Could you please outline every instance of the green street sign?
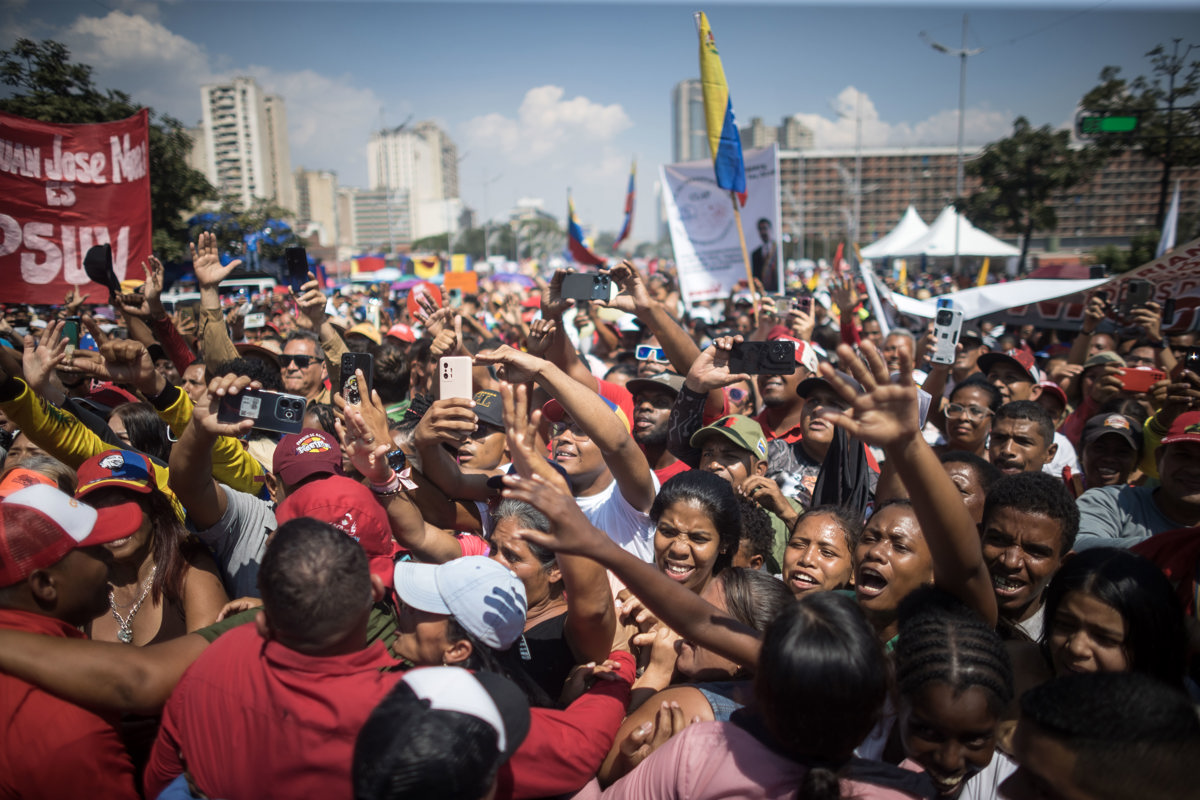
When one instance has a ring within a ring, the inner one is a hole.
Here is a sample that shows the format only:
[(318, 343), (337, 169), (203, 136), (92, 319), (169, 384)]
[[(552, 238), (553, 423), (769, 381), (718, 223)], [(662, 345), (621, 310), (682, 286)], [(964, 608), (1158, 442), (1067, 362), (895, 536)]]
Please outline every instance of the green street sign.
[(1138, 117), (1134, 115), (1095, 115), (1081, 116), (1078, 121), (1078, 131), (1080, 135), (1090, 135), (1108, 133), (1126, 133), (1133, 132), (1138, 127)]

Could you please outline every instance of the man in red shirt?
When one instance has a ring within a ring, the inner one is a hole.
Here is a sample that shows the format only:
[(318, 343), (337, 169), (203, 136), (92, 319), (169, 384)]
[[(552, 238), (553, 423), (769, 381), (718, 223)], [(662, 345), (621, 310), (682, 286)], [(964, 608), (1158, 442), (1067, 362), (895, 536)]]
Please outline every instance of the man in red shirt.
[[(97, 510), (64, 494), (55, 487), (37, 484), (15, 492), (0, 504), (0, 628), (65, 638), (85, 638), (78, 628), (108, 611), (108, 551), (102, 546), (135, 533), (142, 516), (134, 502)], [(132, 763), (114, 726), (115, 716), (103, 717), (12, 676), (0, 672), (0, 721), (5, 735), (0, 750), (0, 798), (136, 798)]]
[(369, 714), (400, 678), (396, 663), (380, 641), (367, 646), (367, 625), (372, 605), (384, 596), (383, 582), (369, 570), (366, 552), (349, 537), (328, 524), (302, 517), (280, 525), (264, 556), (258, 577), (264, 606), (253, 625), (242, 625), (220, 637), (188, 668), (165, 706), (160, 732), (145, 773), (147, 795), (153, 797), (185, 770), (192, 784), (207, 796), (231, 799), (268, 797), (352, 797), (351, 766), (355, 737)]

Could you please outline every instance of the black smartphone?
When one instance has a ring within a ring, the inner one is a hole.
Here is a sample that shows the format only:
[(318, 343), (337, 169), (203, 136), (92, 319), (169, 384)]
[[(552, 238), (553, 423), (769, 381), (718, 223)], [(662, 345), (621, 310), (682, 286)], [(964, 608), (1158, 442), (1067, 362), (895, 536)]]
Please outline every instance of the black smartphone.
[(1162, 328), (1169, 328), (1173, 321), (1175, 316), (1176, 298), (1170, 297), (1164, 300), (1162, 308)]
[(1107, 277), (1107, 269), (1106, 265), (1101, 264), (1089, 265), (1089, 275), (1090, 279), (1102, 279)]
[(287, 247), (285, 251), (285, 261), (288, 285), (294, 292), (298, 293), (302, 285), (308, 281), (309, 266), (305, 247)]
[(795, 342), (784, 339), (764, 342), (759, 341), (737, 343), (732, 346), (728, 368), (731, 373), (760, 374), (774, 374), (789, 375), (794, 373), (797, 366), (795, 356), (796, 346)]
[(263, 390), (245, 389), (235, 395), (227, 395), (222, 398), (218, 411), (218, 422), (233, 424), (245, 419), (253, 419), (255, 428), (283, 433), (297, 433), (302, 429), (307, 403), (306, 399), (302, 396)]
[(81, 318), (76, 316), (66, 318), (62, 332), (62, 339), (67, 340), (70, 345), (76, 348), (80, 347), (79, 346), (81, 322)]
[(565, 299), (596, 301), (611, 301), (613, 287), (609, 276), (592, 273), (573, 273), (564, 276), (561, 289), (561, 296)]
[[(370, 398), (373, 385), (373, 356), (368, 353), (347, 352), (342, 355), (340, 365), (340, 374), (339, 387), (344, 399), (350, 404), (361, 404), (363, 397)], [(361, 385), (356, 375), (356, 370), (361, 370), (365, 381), (365, 386)]]
[(1130, 279), (1126, 285), (1121, 306), (1121, 315), (1127, 318), (1133, 310), (1141, 307), (1152, 298), (1154, 291), (1154, 284), (1149, 281), (1138, 279)]

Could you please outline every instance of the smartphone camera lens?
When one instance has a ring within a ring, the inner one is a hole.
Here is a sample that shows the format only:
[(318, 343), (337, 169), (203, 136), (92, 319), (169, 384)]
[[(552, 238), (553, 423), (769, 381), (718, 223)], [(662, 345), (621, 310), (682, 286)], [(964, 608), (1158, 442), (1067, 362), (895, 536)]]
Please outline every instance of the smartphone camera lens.
[(951, 325), (953, 318), (953, 312), (946, 310), (939, 310), (937, 313), (936, 324), (943, 326)]

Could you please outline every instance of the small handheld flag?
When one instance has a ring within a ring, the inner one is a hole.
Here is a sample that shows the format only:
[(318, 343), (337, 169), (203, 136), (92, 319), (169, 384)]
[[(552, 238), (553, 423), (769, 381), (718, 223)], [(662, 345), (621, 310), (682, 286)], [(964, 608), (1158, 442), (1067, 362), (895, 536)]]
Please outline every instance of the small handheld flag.
[(591, 251), (585, 244), (582, 229), (576, 218), (572, 199), (568, 193), (568, 247), (571, 257), (578, 263), (593, 266), (604, 266), (607, 262)]
[(632, 164), (627, 190), (624, 213), (625, 213), (623, 224), (619, 234), (613, 244), (613, 250), (617, 250), (622, 242), (629, 236), (632, 222), (632, 215), (634, 207), (636, 171), (636, 158)]
[(744, 206), (746, 190), (746, 177), (739, 133), (736, 126), (732, 103), (715, 40), (706, 16), (702, 11), (695, 14), (699, 31), (700, 47), (700, 69), (705, 111), (708, 140), (713, 157), (716, 182), (720, 188), (737, 193)]

